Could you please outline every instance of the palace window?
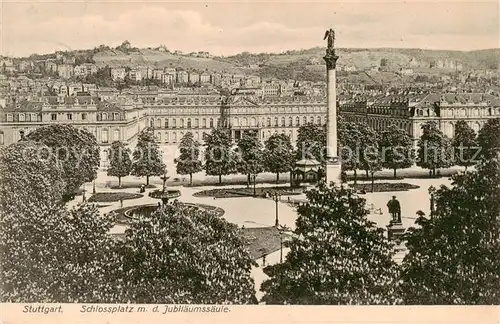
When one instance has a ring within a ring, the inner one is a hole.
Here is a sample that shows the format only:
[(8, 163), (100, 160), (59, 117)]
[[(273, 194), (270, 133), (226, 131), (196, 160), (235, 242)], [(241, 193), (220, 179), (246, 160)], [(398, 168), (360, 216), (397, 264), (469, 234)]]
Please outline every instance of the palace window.
[(210, 118), (209, 123), (209, 127), (212, 128), (214, 127), (214, 123), (213, 118)]
[(184, 120), (182, 117), (180, 120), (180, 127), (182, 128), (186, 127), (184, 125)]
[(267, 118), (267, 127), (271, 127), (271, 118)]
[(191, 120), (192, 119), (188, 118), (187, 123), (187, 128), (191, 128)]
[(317, 124), (320, 125), (322, 124), (322, 121), (320, 116), (318, 116), (317, 119)]
[(108, 138), (108, 131), (107, 129), (103, 129), (101, 133), (101, 139), (102, 143), (108, 143), (109, 139)]
[(172, 124), (173, 124), (173, 128), (176, 128), (176, 120), (174, 117)]
[(278, 127), (278, 119), (276, 116), (274, 119), (274, 126), (277, 127)]
[(57, 114), (56, 113), (52, 113), (51, 115), (51, 119), (52, 121), (56, 121), (57, 119)]
[(282, 117), (281, 120), (281, 125), (282, 127), (286, 127), (286, 122), (285, 117)]
[(197, 117), (194, 121), (194, 127), (197, 128), (199, 127), (199, 120)]
[(71, 113), (67, 113), (67, 117), (66, 115), (67, 119), (68, 120), (72, 120), (72, 114)]
[(300, 126), (300, 117), (296, 117), (296, 126)]
[(303, 125), (306, 125), (307, 123), (307, 118), (305, 115), (303, 118)]
[(202, 120), (202, 128), (206, 128), (207, 125), (206, 120), (204, 117)]
[(118, 129), (117, 129), (113, 131), (115, 132), (114, 133), (113, 138), (115, 141), (119, 141), (120, 139), (120, 133)]
[(108, 120), (108, 116), (107, 113), (103, 113), (102, 116), (102, 120), (104, 121)]
[(87, 118), (87, 113), (82, 113), (81, 115), (81, 119), (84, 120), (88, 119)]
[(167, 118), (166, 117), (165, 122), (164, 124), (166, 129), (170, 128), (169, 127), (169, 119)]
[(8, 122), (12, 122), (13, 120), (13, 115), (11, 114), (7, 114), (7, 120)]
[(19, 116), (19, 120), (20, 122), (24, 122), (25, 120), (25, 114), (24, 113), (20, 113)]
[(31, 115), (31, 120), (32, 122), (36, 122), (38, 118), (37, 119), (37, 114), (33, 113)]

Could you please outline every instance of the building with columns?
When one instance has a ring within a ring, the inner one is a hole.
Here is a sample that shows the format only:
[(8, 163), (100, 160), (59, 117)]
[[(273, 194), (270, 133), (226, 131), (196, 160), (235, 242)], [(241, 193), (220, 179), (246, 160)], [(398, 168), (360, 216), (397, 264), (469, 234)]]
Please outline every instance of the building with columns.
[[(48, 125), (62, 123), (70, 124), (80, 129), (85, 129), (94, 135), (102, 148), (108, 148), (113, 141), (119, 140), (134, 146), (137, 134), (146, 127), (148, 116), (143, 107), (130, 104), (120, 104), (104, 101), (99, 101), (97, 97), (84, 96), (66, 97), (59, 97), (51, 96), (41, 98), (40, 100), (16, 102), (9, 103), (3, 110), (0, 116), (0, 145), (7, 145), (16, 142), (36, 128)], [(107, 158), (106, 151), (102, 149), (101, 154), (102, 166), (106, 166)]]
[[(224, 126), (229, 129), (233, 140), (239, 140), (246, 131), (257, 131), (261, 140), (265, 140), (275, 133), (283, 133), (290, 136), (292, 141), (296, 141), (298, 128), (308, 123), (322, 125), (326, 122), (324, 98), (303, 97), (275, 98), (258, 99), (251, 96), (231, 96), (229, 100), (224, 101), (224, 98), (217, 95), (207, 95), (203, 96), (192, 96), (164, 98), (153, 103), (145, 104), (150, 117), (150, 126), (154, 127), (156, 137), (160, 143), (169, 144), (177, 144), (186, 132), (192, 132), (195, 139), (202, 141), (203, 133), (209, 133), (212, 127)], [(221, 111), (226, 109), (227, 113)]]
[[(262, 142), (275, 133), (282, 133), (290, 136), (293, 144), (296, 140), (299, 127), (309, 123), (324, 126), (327, 122), (327, 98), (320, 96), (261, 97), (251, 93), (235, 93), (228, 98), (215, 94), (189, 94), (171, 93), (167, 97), (151, 90), (140, 95), (116, 95), (112, 97), (76, 96), (49, 96), (16, 102), (11, 100), (0, 111), (0, 145), (9, 145), (38, 127), (58, 123), (68, 123), (87, 130), (94, 134), (99, 144), (105, 149), (115, 140), (121, 140), (133, 147), (138, 133), (147, 126), (153, 126), (157, 141), (162, 145), (177, 146), (185, 132), (192, 132), (195, 139), (202, 141), (204, 133), (209, 133), (211, 128), (223, 125), (229, 129), (232, 139), (236, 141), (247, 131), (257, 131)], [(347, 99), (337, 97), (335, 102), (339, 110), (338, 114), (348, 121), (367, 123), (376, 130), (381, 131), (394, 124), (404, 129), (417, 140), (421, 134), (421, 125), (430, 120), (436, 121), (445, 135), (452, 137), (454, 133), (454, 126), (458, 120), (466, 120), (472, 128), (478, 131), (489, 118), (500, 118), (500, 98), (492, 95), (476, 93), (452, 94), (437, 94), (398, 95)], [(102, 156), (104, 167), (107, 157)]]
[(433, 120), (437, 123), (441, 131), (449, 138), (453, 137), (456, 121), (465, 120), (471, 128), (478, 132), (489, 118), (500, 118), (500, 98), (489, 94), (479, 93), (435, 93), (433, 94), (416, 94), (383, 96), (372, 98), (354, 98), (343, 102), (340, 106), (340, 113), (347, 121), (364, 122), (377, 131), (382, 131), (390, 125), (396, 125), (403, 129), (417, 141), (422, 134), (421, 127), (425, 122)]

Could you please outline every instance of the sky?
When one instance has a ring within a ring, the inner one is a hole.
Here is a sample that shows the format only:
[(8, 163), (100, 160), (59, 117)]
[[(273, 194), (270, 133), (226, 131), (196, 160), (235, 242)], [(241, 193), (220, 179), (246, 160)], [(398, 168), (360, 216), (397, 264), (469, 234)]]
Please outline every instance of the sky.
[(208, 51), (215, 55), (230, 55), (245, 51), (256, 53), (265, 52), (279, 52), (327, 45), (323, 39), (326, 28), (336, 29), (336, 47), (368, 48), (381, 47), (468, 50), (500, 48), (500, 9), (498, 1), (450, 1), (428, 2), (412, 0), (360, 1), (301, 2), (245, 1), (235, 2), (207, 1), (171, 2), (152, 0), (138, 2), (85, 0), (78, 1), (62, 0), (53, 1), (31, 0), (0, 0), (0, 55), (25, 56), (35, 53), (49, 53), (59, 50), (87, 49), (103, 44), (114, 47), (129, 39), (133, 47), (156, 47), (162, 44), (171, 50), (192, 51)]

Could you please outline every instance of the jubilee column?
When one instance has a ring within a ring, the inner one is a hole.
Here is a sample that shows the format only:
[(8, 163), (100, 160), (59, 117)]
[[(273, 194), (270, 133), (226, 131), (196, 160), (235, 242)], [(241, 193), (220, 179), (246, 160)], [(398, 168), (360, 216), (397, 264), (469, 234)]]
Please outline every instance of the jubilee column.
[(327, 183), (333, 182), (337, 185), (341, 185), (341, 163), (338, 154), (337, 114), (336, 83), (336, 63), (339, 57), (336, 55), (334, 46), (335, 32), (331, 29), (326, 31), (324, 39), (328, 40), (326, 52), (324, 59), (326, 63), (327, 73), (327, 143), (326, 174), (326, 179)]

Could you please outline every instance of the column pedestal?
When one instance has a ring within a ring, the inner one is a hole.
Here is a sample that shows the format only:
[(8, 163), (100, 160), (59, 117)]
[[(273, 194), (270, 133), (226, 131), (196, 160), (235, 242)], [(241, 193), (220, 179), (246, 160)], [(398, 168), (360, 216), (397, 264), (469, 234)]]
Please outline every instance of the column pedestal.
[(389, 225), (387, 226), (388, 232), (388, 239), (391, 240), (395, 241), (400, 240), (402, 236), (405, 232), (405, 228), (403, 227), (402, 223), (396, 222), (391, 221)]
[(340, 186), (342, 182), (341, 169), (341, 164), (338, 158), (334, 158), (332, 159), (328, 159), (326, 163), (326, 169), (325, 173), (328, 184), (332, 182), (338, 187)]

